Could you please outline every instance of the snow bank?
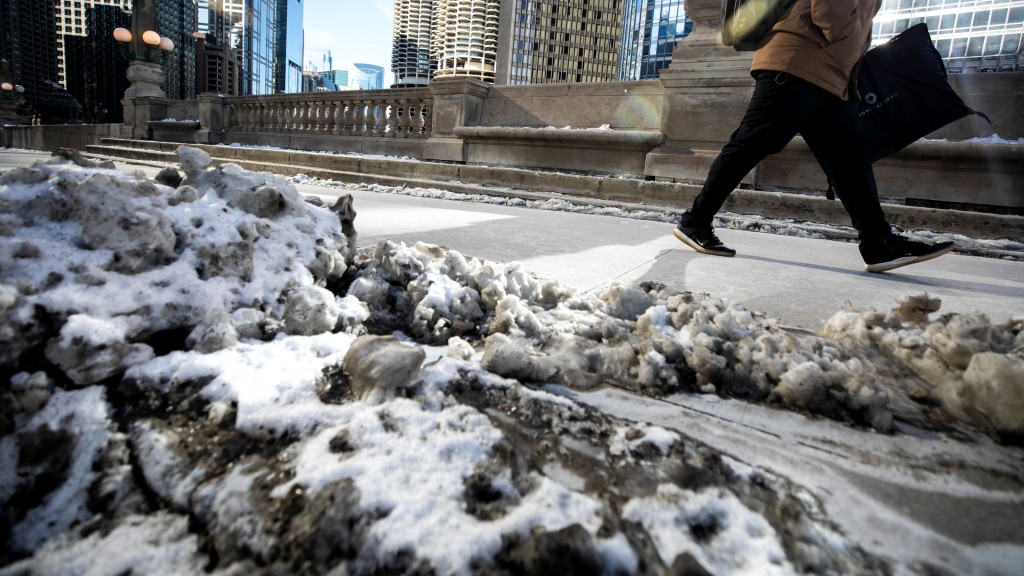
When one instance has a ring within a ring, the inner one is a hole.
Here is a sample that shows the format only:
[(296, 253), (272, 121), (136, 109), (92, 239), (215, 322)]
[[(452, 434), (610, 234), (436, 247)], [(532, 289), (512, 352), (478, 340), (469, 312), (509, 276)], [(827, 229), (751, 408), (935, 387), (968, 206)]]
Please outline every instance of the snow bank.
[(787, 407), (888, 431), (901, 419), (925, 426), (977, 425), (998, 436), (1019, 434), (1021, 321), (995, 327), (983, 317), (941, 316), (935, 300), (913, 297), (891, 313), (841, 311), (819, 336), (786, 332), (774, 320), (712, 298), (649, 285), (616, 287), (584, 296), (511, 263), (486, 262), (432, 245), (382, 242), (366, 254), (353, 253), (355, 210), (346, 198), (331, 210), (301, 198), (286, 180), (226, 165), (212, 170), (206, 154), (184, 147), (178, 151), (184, 178), (174, 187), (73, 159), (54, 159), (0, 176), (0, 539), (0, 572), (81, 574), (108, 571), (138, 574), (348, 573), (547, 573), (630, 574), (708, 570), (720, 573), (861, 573), (890, 571), (885, 562), (848, 543), (810, 496), (788, 480), (749, 467), (668, 429), (615, 419), (536, 388), (552, 382), (579, 389), (611, 384), (654, 395), (678, 392), (714, 393)]

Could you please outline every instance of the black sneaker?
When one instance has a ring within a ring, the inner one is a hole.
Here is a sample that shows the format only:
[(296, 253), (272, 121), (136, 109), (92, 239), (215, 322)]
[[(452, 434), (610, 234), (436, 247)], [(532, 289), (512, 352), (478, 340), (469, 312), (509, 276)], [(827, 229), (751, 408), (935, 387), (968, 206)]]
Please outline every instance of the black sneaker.
[(717, 237), (711, 227), (692, 228), (679, 225), (674, 230), (675, 237), (689, 246), (698, 252), (711, 255), (731, 257), (735, 255), (736, 251), (724, 245), (721, 240)]
[(955, 246), (953, 242), (948, 241), (932, 244), (910, 240), (900, 235), (893, 235), (883, 240), (874, 242), (862, 242), (859, 247), (862, 256), (866, 264), (865, 269), (869, 272), (878, 273), (904, 266), (932, 259), (951, 251)]

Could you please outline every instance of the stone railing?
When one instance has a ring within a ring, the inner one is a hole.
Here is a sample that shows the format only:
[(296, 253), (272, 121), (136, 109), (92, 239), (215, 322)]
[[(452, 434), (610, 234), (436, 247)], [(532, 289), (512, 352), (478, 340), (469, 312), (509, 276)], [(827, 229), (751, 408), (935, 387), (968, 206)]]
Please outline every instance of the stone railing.
[(319, 135), (408, 138), (428, 138), (432, 130), (431, 110), (433, 97), (429, 89), (326, 92), (250, 97), (225, 97), (223, 103), (226, 109), (225, 129), (242, 133), (299, 133)]

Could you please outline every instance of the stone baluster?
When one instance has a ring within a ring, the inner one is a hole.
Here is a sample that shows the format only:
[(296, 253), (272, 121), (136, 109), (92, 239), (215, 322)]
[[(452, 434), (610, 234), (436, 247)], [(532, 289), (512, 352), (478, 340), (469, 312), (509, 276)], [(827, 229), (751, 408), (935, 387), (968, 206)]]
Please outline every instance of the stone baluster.
[(392, 114), (392, 109), (390, 101), (386, 99), (380, 100), (381, 112), (381, 116), (378, 123), (380, 134), (383, 136), (389, 136), (389, 120)]
[(314, 103), (309, 100), (303, 100), (301, 104), (303, 112), (303, 124), (302, 129), (306, 132), (312, 132), (314, 129), (316, 121)]
[(386, 122), (386, 135), (389, 137), (395, 137), (397, 128), (397, 115), (399, 108), (397, 101), (392, 100), (387, 103), (389, 109)]
[(279, 109), (279, 121), (276, 129), (281, 132), (288, 132), (290, 128), (290, 124), (292, 120), (292, 108), (286, 104), (288, 103), (281, 103), (278, 105)]
[(339, 104), (340, 108), (340, 120), (339, 133), (346, 135), (350, 134), (351, 131), (353, 110), (350, 102), (342, 102)]
[(371, 132), (367, 135), (376, 136), (380, 136), (380, 131), (376, 128), (380, 125), (381, 115), (382, 113), (379, 100), (371, 100), (367, 109), (367, 132)]
[(403, 138), (409, 135), (409, 98), (402, 98), (398, 100), (398, 107), (395, 116), (397, 116), (397, 126), (395, 129), (395, 137)]
[(362, 135), (364, 127), (364, 116), (365, 104), (361, 101), (353, 101), (353, 135)]
[(326, 102), (325, 113), (325, 120), (323, 130), (326, 134), (337, 134), (336, 125), (337, 101), (331, 100)]
[(308, 130), (308, 103), (305, 101), (300, 101), (295, 103), (296, 115), (294, 125), (294, 131), (299, 132)]
[(414, 133), (416, 125), (417, 102), (413, 99), (409, 99), (406, 104), (403, 116), (404, 116), (402, 123), (404, 127), (403, 133), (407, 137), (411, 137)]
[(264, 129), (275, 132), (281, 131), (281, 127), (285, 120), (285, 112), (281, 105), (281, 102), (271, 102), (268, 106), (270, 112), (267, 118), (267, 123)]
[(270, 107), (266, 104), (261, 102), (257, 104), (256, 124), (255, 128), (258, 133), (266, 130), (268, 125), (268, 120), (270, 112)]
[(421, 108), (422, 124), (421, 123), (422, 128), (421, 133), (423, 137), (430, 137), (432, 130), (432, 112), (431, 103), (424, 100)]
[(306, 102), (298, 101), (291, 104), (294, 106), (293, 129), (294, 132), (300, 132), (306, 130), (307, 113), (305, 103)]
[(383, 136), (385, 133), (386, 120), (387, 114), (387, 101), (380, 99), (376, 99), (371, 102), (374, 112), (374, 123), (373, 132), (375, 136)]
[(410, 121), (410, 134), (415, 137), (422, 137), (423, 133), (425, 108), (423, 100), (417, 100), (412, 107), (412, 113)]
[(249, 132), (253, 130), (251, 114), (252, 112), (252, 108), (250, 104), (239, 104), (234, 107), (235, 117), (239, 125), (239, 129), (244, 132)]
[(316, 133), (322, 133), (325, 121), (325, 115), (324, 102), (320, 100), (312, 101), (312, 109), (311, 113), (312, 121), (312, 131)]

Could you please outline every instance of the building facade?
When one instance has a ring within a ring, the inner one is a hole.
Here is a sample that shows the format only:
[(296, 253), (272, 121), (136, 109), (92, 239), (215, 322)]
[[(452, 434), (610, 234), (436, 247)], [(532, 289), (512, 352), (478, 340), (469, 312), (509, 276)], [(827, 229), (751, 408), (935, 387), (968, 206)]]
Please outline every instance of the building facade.
[(496, 74), (496, 84), (529, 84), (615, 81), (618, 77), (624, 10), (623, 0), (513, 0), (502, 2), (501, 35)]
[(927, 24), (932, 40), (951, 73), (1013, 71), (1024, 70), (1024, 57), (1021, 52), (1022, 36), (1024, 32), (1024, 0), (884, 0), (882, 7), (873, 24), (873, 42), (877, 45), (885, 42), (913, 25), (923, 22)]
[[(169, 99), (195, 99), (196, 93), (196, 60), (193, 34), (197, 29), (197, 0), (156, 0), (157, 14), (157, 32), (163, 37), (169, 38), (174, 44), (174, 50), (166, 54), (163, 65), (166, 76), (166, 80), (163, 89)], [(111, 29), (106, 38), (113, 34)]]
[(234, 96), (239, 94), (239, 83), (240, 67), (236, 51), (231, 47), (219, 41), (211, 35), (203, 33), (195, 33), (195, 43), (197, 74), (197, 94), (212, 93), (228, 96)]
[(320, 73), (331, 80), (339, 90), (349, 87), (349, 70), (327, 70), (327, 71)]
[(420, 86), (428, 84), (432, 78), (469, 77), (498, 84), (526, 84), (615, 81), (618, 77), (623, 21), (624, 0), (395, 0), (392, 67), (396, 77), (395, 87)]
[(432, 57), (437, 63), (437, 68), (433, 75), (434, 78), (457, 77), (468, 77), (494, 83), (499, 31), (500, 3), (496, 0), (435, 0), (434, 21), (431, 42)]
[(353, 83), (357, 84), (362, 90), (376, 90), (384, 88), (384, 67), (376, 65), (361, 63), (355, 63), (354, 66), (356, 70), (353, 79)]
[(435, 0), (394, 0), (392, 60), (391, 66), (396, 80), (392, 86), (396, 88), (424, 86), (428, 85), (437, 67), (437, 61), (432, 57), (431, 48)]
[[(239, 82), (239, 93), (246, 95), (261, 95), (274, 93), (275, 89), (276, 25), (278, 0), (198, 0), (198, 13), (197, 28), (199, 32), (211, 35), (235, 50), (240, 67)], [(301, 57), (298, 61), (301, 67)]]
[(24, 97), (30, 104), (39, 102), (52, 91), (52, 84), (59, 81), (58, 54), (58, 44), (55, 6), (57, 0), (0, 0), (0, 58), (6, 59), (9, 63), (12, 83), (25, 87)]
[(96, 8), (111, 7), (127, 13), (131, 12), (132, 0), (57, 0), (54, 5), (57, 40), (58, 62), (58, 76), (55, 80), (63, 86), (67, 86), (68, 78), (68, 71), (67, 58), (70, 51), (69, 44), (77, 48), (82, 42), (74, 40), (89, 37), (89, 27), (88, 18), (90, 11)]
[(693, 28), (693, 23), (685, 15), (683, 0), (627, 0), (624, 7), (622, 39), (618, 79), (623, 81), (657, 79), (660, 70), (667, 67), (671, 63), (672, 53), (677, 42), (689, 34)]
[(86, 123), (122, 122), (121, 100), (129, 84), (126, 75), (128, 63), (120, 54), (116, 43), (112, 37), (115, 28), (130, 26), (130, 16), (118, 7), (110, 5), (93, 5), (83, 10), (84, 34), (64, 34), (64, 63), (66, 69), (63, 87), (82, 105), (83, 119)]
[(279, 93), (295, 93), (303, 89), (303, 74), (302, 63), (304, 47), (303, 12), (303, 0), (277, 0), (275, 51), (274, 68), (274, 92)]

